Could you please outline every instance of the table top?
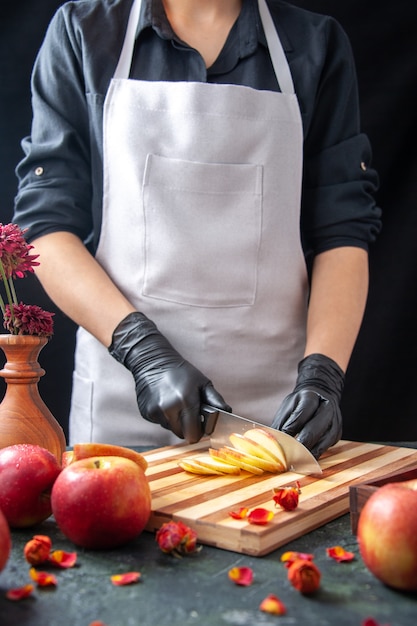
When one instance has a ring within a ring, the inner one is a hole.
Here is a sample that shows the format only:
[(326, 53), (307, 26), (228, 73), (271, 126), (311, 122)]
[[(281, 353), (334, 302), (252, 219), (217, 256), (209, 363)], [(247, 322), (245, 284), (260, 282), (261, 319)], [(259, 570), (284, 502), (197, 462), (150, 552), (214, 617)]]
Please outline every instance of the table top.
[[(12, 554), (0, 577), (0, 626), (88, 626), (95, 620), (100, 620), (108, 626), (252, 626), (256, 624), (263, 626), (283, 625), (360, 626), (367, 617), (372, 617), (382, 626), (415, 626), (417, 613), (417, 595), (398, 592), (387, 587), (374, 578), (364, 566), (359, 553), (356, 537), (352, 534), (349, 515), (345, 515), (263, 557), (251, 557), (207, 546), (196, 554), (180, 559), (161, 553), (153, 533), (145, 532), (126, 546), (112, 551), (88, 551), (76, 548), (64, 537), (51, 517), (36, 528), (12, 531)], [(5, 598), (6, 590), (29, 583), (29, 566), (23, 557), (23, 546), (35, 534), (46, 534), (51, 537), (54, 549), (78, 552), (78, 563), (73, 569), (53, 570), (59, 580), (56, 588), (36, 589), (31, 597), (15, 602)], [(280, 557), (287, 549), (311, 553), (322, 574), (321, 587), (314, 596), (303, 596), (290, 585)], [(287, 615), (278, 617), (258, 611), (260, 602), (271, 593), (277, 595), (286, 606)], [(228, 579), (228, 570), (236, 566), (247, 566), (253, 568), (254, 580), (250, 587), (239, 587)], [(110, 575), (129, 571), (141, 571), (141, 582), (118, 588), (111, 583)], [(338, 563), (326, 555), (326, 548), (339, 544), (356, 555), (352, 562)]]

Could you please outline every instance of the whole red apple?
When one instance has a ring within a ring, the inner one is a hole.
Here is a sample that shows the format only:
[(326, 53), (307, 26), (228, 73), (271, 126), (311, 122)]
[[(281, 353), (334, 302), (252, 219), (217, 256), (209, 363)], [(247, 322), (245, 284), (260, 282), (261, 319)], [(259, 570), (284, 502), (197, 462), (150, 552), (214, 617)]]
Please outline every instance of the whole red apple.
[(405, 591), (417, 591), (417, 479), (408, 481), (386, 484), (373, 493), (366, 502), (359, 516), (357, 534), (360, 552), (365, 565), (371, 572), (375, 576), (388, 586)]
[(52, 486), (60, 472), (61, 468), (55, 456), (49, 451), (42, 447), (32, 444), (16, 444), (0, 449), (0, 507), (10, 527), (20, 528), (29, 527), (41, 522), (50, 516), (52, 512), (50, 498)]
[(77, 545), (89, 549), (108, 549), (123, 545), (137, 536), (143, 531), (149, 519), (151, 511), (151, 494), (148, 482), (143, 469), (131, 459), (117, 456), (96, 456), (72, 462), (64, 468), (54, 484), (51, 497), (52, 509), (56, 522), (65, 536)]
[(4, 568), (10, 555), (11, 547), (11, 538), (9, 526), (5, 517), (0, 509), (0, 573)]

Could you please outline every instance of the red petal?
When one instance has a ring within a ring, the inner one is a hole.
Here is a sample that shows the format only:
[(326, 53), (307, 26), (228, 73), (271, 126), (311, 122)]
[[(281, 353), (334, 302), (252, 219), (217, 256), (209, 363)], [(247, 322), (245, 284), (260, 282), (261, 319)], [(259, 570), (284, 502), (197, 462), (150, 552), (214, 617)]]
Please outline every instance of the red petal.
[(112, 575), (110, 578), (113, 585), (117, 586), (121, 586), (135, 583), (139, 581), (141, 577), (140, 572), (128, 572), (128, 573)]
[(56, 577), (52, 574), (43, 571), (39, 571), (32, 567), (29, 571), (30, 578), (36, 582), (38, 586), (42, 587), (49, 586), (57, 586), (57, 581)]
[(296, 560), (304, 560), (311, 561), (315, 558), (313, 554), (304, 553), (293, 551), (289, 551), (281, 555), (281, 561), (284, 562), (287, 568)]
[(26, 585), (18, 588), (10, 589), (6, 594), (7, 599), (15, 601), (20, 600), (26, 598), (31, 595), (34, 589), (34, 585), (30, 584), (26, 584)]
[(99, 620), (95, 620), (88, 625), (91, 626), (108, 626), (105, 623)]
[(269, 594), (261, 603), (259, 607), (261, 611), (276, 615), (282, 615), (286, 614), (286, 607), (278, 597), (273, 594)]
[(235, 519), (242, 519), (246, 518), (249, 510), (247, 507), (242, 507), (237, 511), (233, 511), (229, 512), (229, 516)]
[(77, 559), (77, 552), (66, 552), (62, 550), (54, 550), (51, 554), (48, 560), (51, 563), (61, 568), (69, 568), (73, 567), (76, 563)]
[(338, 562), (350, 561), (354, 560), (355, 556), (354, 553), (346, 551), (343, 547), (339, 546), (334, 546), (326, 549), (327, 555), (332, 558)]
[(248, 521), (252, 524), (265, 525), (271, 521), (274, 517), (274, 512), (263, 508), (256, 508), (251, 511), (248, 516)]
[(228, 573), (229, 578), (236, 584), (242, 586), (248, 586), (252, 584), (253, 580), (253, 570), (248, 567), (233, 567)]

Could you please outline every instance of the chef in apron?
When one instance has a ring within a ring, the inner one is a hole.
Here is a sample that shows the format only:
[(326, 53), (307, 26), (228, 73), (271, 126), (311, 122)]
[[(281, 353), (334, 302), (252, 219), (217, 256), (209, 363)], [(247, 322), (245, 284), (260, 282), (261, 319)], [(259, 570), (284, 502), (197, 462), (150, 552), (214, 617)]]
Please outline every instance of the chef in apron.
[[(288, 63), (265, 0), (259, 0), (259, 11), (280, 92), (268, 91), (232, 84), (132, 80), (129, 76), (142, 0), (133, 0), (119, 61), (105, 97), (103, 129), (103, 212), (96, 264), (129, 305), (112, 326), (111, 342), (105, 343), (85, 330), (82, 318), (78, 329), (70, 422), (70, 442), (95, 441), (137, 446), (171, 445), (184, 439), (194, 443), (204, 434), (200, 405), (207, 403), (276, 427), (300, 438), (317, 456), (341, 437), (339, 401), (345, 374), (333, 360), (321, 354), (305, 354), (309, 286), (300, 236), (300, 212), (303, 154), (303, 130), (299, 106)], [(83, 253), (78, 247), (73, 262)]]

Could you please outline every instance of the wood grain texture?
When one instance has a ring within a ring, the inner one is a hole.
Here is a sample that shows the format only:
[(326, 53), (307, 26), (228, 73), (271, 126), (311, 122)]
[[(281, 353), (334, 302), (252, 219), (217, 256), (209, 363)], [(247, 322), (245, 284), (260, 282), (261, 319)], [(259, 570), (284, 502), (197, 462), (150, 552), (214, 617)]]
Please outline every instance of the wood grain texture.
[[(417, 468), (417, 450), (376, 444), (341, 441), (321, 457), (320, 462), (323, 474), (305, 476), (292, 471), (277, 475), (267, 474), (256, 476), (243, 472), (239, 476), (200, 476), (189, 474), (178, 467), (178, 461), (207, 450), (210, 441), (203, 440), (196, 444), (190, 445), (185, 444), (157, 449), (144, 453), (149, 465), (146, 472), (152, 493), (152, 511), (147, 530), (156, 531), (163, 523), (172, 519), (182, 521), (196, 530), (200, 543), (244, 554), (259, 556), (267, 554), (302, 535), (349, 511), (349, 489), (352, 485), (381, 479), (388, 474)], [(276, 508), (272, 498), (274, 488), (295, 484), (295, 480), (300, 482), (301, 490), (299, 505), (294, 511), (289, 512)], [(234, 520), (228, 513), (243, 506), (252, 508), (261, 507), (275, 511), (274, 519), (265, 526), (254, 525), (244, 520)]]

